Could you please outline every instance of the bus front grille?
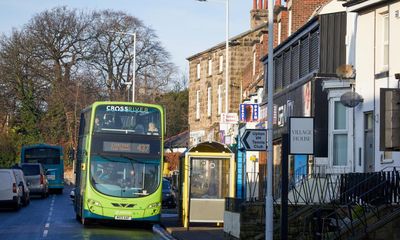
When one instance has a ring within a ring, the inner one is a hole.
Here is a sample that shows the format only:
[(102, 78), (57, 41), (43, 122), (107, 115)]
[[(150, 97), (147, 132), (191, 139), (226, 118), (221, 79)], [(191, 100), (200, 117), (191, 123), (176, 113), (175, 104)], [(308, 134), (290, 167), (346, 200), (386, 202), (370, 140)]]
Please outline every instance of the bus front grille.
[(115, 207), (130, 208), (132, 208), (136, 205), (134, 204), (120, 203), (110, 203)]

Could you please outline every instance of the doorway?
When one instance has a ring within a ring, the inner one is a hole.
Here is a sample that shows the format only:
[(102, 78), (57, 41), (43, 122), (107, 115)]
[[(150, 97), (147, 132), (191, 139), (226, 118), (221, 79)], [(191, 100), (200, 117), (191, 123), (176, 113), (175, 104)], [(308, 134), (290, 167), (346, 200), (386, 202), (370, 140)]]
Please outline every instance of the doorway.
[(364, 115), (364, 172), (373, 172), (375, 171), (374, 150), (374, 125), (373, 112), (365, 112)]

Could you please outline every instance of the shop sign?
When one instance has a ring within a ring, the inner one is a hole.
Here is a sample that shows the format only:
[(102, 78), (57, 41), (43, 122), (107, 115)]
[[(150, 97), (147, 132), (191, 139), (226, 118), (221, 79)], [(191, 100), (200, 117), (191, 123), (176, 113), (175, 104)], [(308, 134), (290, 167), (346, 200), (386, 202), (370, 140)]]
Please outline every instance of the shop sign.
[(314, 118), (310, 117), (290, 117), (289, 126), (289, 147), (290, 151), (289, 154), (303, 154), (314, 155)]

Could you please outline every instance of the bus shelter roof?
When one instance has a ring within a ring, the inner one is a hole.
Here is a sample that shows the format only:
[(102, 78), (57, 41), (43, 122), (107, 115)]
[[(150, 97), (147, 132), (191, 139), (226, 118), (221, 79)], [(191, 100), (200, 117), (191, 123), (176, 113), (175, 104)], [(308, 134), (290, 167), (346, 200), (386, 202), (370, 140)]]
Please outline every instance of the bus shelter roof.
[(218, 142), (212, 141), (205, 141), (207, 142), (202, 142), (190, 148), (187, 152), (191, 153), (192, 152), (200, 152), (219, 153), (232, 153), (232, 152), (228, 146), (224, 144)]

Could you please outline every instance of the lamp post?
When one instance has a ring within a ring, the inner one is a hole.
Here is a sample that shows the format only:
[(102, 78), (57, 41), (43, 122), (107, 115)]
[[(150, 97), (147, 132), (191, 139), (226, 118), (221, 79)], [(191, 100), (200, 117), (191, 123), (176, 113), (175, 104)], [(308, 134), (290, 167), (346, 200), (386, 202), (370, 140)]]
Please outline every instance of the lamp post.
[(274, 0), (268, 0), (268, 57), (267, 82), (268, 96), (267, 115), (268, 119), (267, 134), (267, 141), (268, 139), (267, 148), (267, 184), (265, 199), (266, 204), (265, 213), (265, 240), (273, 240), (273, 204), (272, 186), (273, 177), (272, 179), (273, 157), (274, 152), (273, 149), (273, 88), (274, 84), (273, 71), (273, 60), (274, 56), (273, 39), (274, 35), (273, 20), (274, 12), (273, 14), (274, 4)]
[[(129, 32), (124, 32), (112, 31), (115, 33), (123, 34), (131, 36), (133, 36), (134, 45), (133, 54), (133, 62), (132, 79), (132, 83), (131, 81), (132, 89), (132, 102), (135, 102), (135, 94), (136, 76), (136, 41), (136, 32), (131, 33)], [(129, 95), (128, 98), (129, 100)]]
[[(226, 36), (225, 43), (226, 41), (225, 48), (226, 47), (225, 51), (226, 51), (226, 62), (225, 85), (225, 114), (228, 114), (229, 110), (229, 106), (228, 108), (229, 102), (229, 0), (224, 0), (226, 9), (225, 7), (226, 15), (225, 13), (226, 21), (225, 20), (226, 27), (225, 25)], [(196, 0), (200, 2), (206, 2), (210, 0), (208, 0)]]

